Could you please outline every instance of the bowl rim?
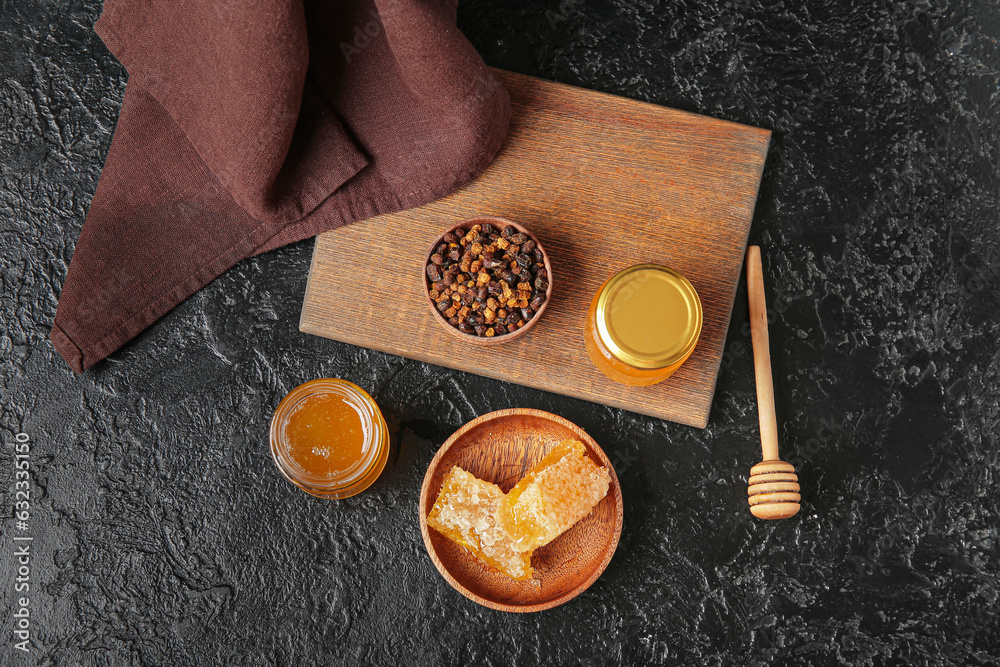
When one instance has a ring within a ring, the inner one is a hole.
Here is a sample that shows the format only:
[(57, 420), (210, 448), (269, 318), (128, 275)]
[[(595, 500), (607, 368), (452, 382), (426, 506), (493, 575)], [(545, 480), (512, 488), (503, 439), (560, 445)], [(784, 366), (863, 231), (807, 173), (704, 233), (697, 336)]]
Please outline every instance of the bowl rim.
[[(486, 346), (503, 344), (520, 338), (539, 321), (550, 303), (553, 291), (554, 279), (550, 260), (547, 252), (539, 237), (518, 222), (499, 216), (475, 216), (456, 223), (439, 233), (429, 247), (420, 268), (421, 277), (425, 297), (434, 319), (440, 324), (453, 336), (472, 344)], [(509, 225), (530, 236), (541, 250), (543, 257), (543, 263), (548, 275), (548, 285), (545, 302), (526, 324), (515, 332), (488, 338), (462, 332), (448, 322), (429, 295), (431, 284), (426, 274), (426, 267), (435, 249), (442, 241), (443, 236), (459, 227), (470, 227), (484, 222), (503, 227)]]
[[(423, 480), (419, 499), (418, 514), (422, 538), (429, 557), (437, 570), (452, 587), (464, 596), (481, 605), (495, 610), (517, 613), (529, 613), (547, 610), (563, 604), (575, 598), (591, 586), (604, 572), (617, 550), (623, 525), (623, 502), (620, 483), (613, 465), (601, 447), (580, 427), (567, 419), (546, 411), (528, 408), (513, 408), (491, 412), (469, 421), (453, 433), (438, 450), (428, 467)], [(535, 604), (509, 604), (485, 598), (468, 589), (453, 576), (441, 560), (432, 543), (425, 509), (431, 490), (431, 480), (446, 452), (467, 433), (485, 423), (515, 415), (526, 415), (553, 421), (572, 431), (588, 448), (610, 472), (611, 486), (616, 492), (615, 525), (612, 537), (609, 541), (603, 557), (587, 578), (571, 590), (556, 598)]]

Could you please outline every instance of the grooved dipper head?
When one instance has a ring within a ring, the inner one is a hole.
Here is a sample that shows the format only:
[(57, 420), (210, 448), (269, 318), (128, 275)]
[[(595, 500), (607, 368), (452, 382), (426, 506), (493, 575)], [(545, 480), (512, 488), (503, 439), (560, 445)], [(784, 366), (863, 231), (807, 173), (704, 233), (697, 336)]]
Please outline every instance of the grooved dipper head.
[(801, 498), (798, 480), (792, 465), (779, 460), (768, 460), (755, 465), (751, 470), (748, 488), (748, 497), (751, 513), (759, 519), (779, 519), (791, 517), (799, 511)]

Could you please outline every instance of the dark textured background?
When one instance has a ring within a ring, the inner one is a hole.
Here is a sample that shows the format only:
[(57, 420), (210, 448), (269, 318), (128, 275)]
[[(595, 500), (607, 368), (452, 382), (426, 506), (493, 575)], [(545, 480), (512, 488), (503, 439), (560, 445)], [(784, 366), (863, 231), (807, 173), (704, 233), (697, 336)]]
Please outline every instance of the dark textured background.
[[(3, 481), (0, 586), (4, 623), (0, 665), (428, 665), (639, 664), (994, 665), (1000, 662), (998, 496), (1000, 414), (1000, 179), (1000, 9), (995, 2), (758, 2), (464, 1), (459, 23), (490, 65), (772, 129), (774, 136), (750, 239), (763, 247), (773, 320), (771, 340), (783, 453), (799, 467), (805, 502), (800, 516), (777, 524), (754, 521), (745, 507), (745, 476), (759, 455), (745, 293), (739, 292), (710, 425), (702, 431), (302, 335), (296, 329), (312, 242), (298, 244), (239, 264), (93, 371), (75, 378), (46, 339), (64, 276), (111, 138), (127, 75), (93, 34), (99, 1), (0, 0), (0, 227)], [(415, 515), (420, 480), (434, 452), (452, 430), (477, 415), (514, 405), (551, 410), (584, 426), (617, 462), (627, 518), (619, 550), (602, 578), (581, 597), (553, 611), (523, 617), (484, 610), (450, 590), (425, 555)], [(349, 378), (375, 395), (395, 431), (396, 452), (382, 478), (364, 495), (341, 503), (315, 500), (287, 485), (271, 463), (264, 437), (271, 411), (287, 390), (322, 375)], [(19, 431), (33, 438), (33, 652), (27, 660), (11, 649), (13, 438)]]

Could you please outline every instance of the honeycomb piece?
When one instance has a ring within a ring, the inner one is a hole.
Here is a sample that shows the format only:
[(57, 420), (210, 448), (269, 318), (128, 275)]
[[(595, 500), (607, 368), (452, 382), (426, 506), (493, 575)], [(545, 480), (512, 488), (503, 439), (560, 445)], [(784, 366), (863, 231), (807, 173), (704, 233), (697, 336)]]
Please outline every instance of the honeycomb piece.
[(576, 440), (564, 440), (528, 472), (501, 501), (498, 515), (500, 527), (511, 538), (514, 551), (529, 552), (550, 542), (568, 529), (587, 514), (607, 493), (610, 483), (610, 474), (606, 469), (595, 464), (586, 456), (584, 444)]
[(499, 504), (504, 495), (499, 486), (480, 480), (456, 465), (445, 477), (441, 489), (427, 520), (428, 525), (463, 547), (482, 562), (516, 580), (526, 580), (531, 578), (530, 552), (524, 550), (514, 551), (510, 540), (497, 524), (496, 513)]

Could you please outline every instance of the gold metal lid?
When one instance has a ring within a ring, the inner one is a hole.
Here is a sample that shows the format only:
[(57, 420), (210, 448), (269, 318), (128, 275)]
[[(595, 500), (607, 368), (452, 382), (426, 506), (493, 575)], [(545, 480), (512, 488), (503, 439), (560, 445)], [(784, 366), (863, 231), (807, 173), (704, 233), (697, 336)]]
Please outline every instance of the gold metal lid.
[(702, 328), (703, 316), (701, 303), (695, 288), (683, 275), (669, 268), (654, 264), (641, 264), (624, 269), (607, 281), (600, 292), (596, 309), (596, 320), (598, 335), (611, 354), (628, 365), (641, 369), (655, 369), (664, 368), (682, 360), (695, 347)]

